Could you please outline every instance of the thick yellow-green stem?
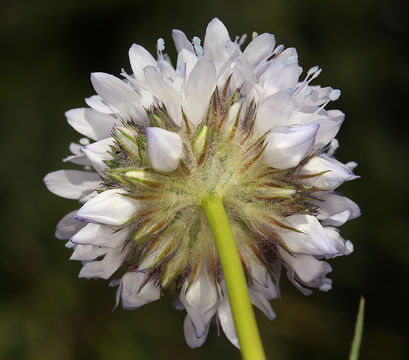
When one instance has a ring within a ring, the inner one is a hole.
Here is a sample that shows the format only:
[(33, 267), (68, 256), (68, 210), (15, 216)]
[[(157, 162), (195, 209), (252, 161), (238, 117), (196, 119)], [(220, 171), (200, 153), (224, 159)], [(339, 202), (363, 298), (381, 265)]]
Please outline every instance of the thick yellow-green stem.
[(213, 234), (227, 289), (231, 308), (243, 359), (246, 360), (262, 360), (266, 359), (259, 334), (252, 306), (250, 300), (247, 284), (239, 254), (221, 198), (215, 195), (209, 195), (202, 200), (202, 206)]

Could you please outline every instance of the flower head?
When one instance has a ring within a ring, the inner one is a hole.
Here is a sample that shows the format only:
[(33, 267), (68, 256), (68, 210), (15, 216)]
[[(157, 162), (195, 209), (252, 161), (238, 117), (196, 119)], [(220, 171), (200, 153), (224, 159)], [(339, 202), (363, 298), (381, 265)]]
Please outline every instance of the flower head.
[(295, 49), (276, 46), (274, 36), (266, 33), (255, 37), (243, 51), (241, 41), (231, 41), (226, 28), (217, 18), (209, 22), (203, 44), (197, 36), (190, 42), (182, 31), (173, 30), (173, 38), (178, 52), (177, 63), (174, 68), (166, 54), (163, 38), (157, 41), (157, 60), (142, 47), (134, 44), (128, 52), (133, 74), (122, 72), (123, 80), (105, 73), (92, 73), (91, 80), (97, 94), (85, 100), (90, 107), (71, 110), (66, 113), (69, 124), (86, 138), (71, 146), (73, 154), (64, 160), (84, 166), (84, 170), (63, 170), (47, 174), (45, 182), (50, 191), (63, 197), (79, 200), (81, 207), (63, 218), (57, 226), (56, 237), (69, 240), (67, 246), (73, 249), (72, 259), (84, 262), (79, 277), (113, 279), (110, 284), (118, 286), (117, 299), (128, 310), (158, 299), (169, 284), (174, 284), (178, 296), (177, 307), (188, 311), (183, 328), (189, 346), (198, 347), (205, 341), (212, 319), (217, 319), (233, 344), (238, 345), (225, 285), (211, 231), (200, 204), (206, 195), (215, 193), (222, 197), (247, 279), (251, 301), (271, 319), (276, 317), (268, 301), (279, 296), (278, 282), (283, 265), (290, 281), (306, 295), (316, 288), (328, 292), (332, 281), (325, 276), (332, 270), (326, 259), (350, 253), (353, 245), (341, 237), (336, 227), (360, 215), (358, 205), (334, 191), (343, 183), (356, 178), (352, 171), (354, 163), (342, 164), (332, 156), (339, 143), (334, 139), (345, 116), (338, 110), (325, 110), (326, 105), (340, 96), (340, 90), (309, 85), (322, 71), (317, 67), (310, 68), (304, 80), (299, 79), (302, 72)]

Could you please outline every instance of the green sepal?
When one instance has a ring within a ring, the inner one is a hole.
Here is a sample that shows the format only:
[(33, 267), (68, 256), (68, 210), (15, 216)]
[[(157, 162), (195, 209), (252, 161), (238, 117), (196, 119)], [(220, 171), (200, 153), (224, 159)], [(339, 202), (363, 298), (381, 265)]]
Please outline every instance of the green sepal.
[(137, 139), (138, 135), (137, 131), (128, 125), (124, 125), (126, 126), (116, 128), (115, 131), (114, 138), (117, 142), (127, 153), (133, 160), (140, 160), (140, 154), (139, 147)]
[[(141, 270), (142, 269), (150, 268), (151, 270), (156, 268), (164, 259), (170, 256), (174, 253), (178, 246), (185, 228), (185, 225), (182, 221), (178, 220), (172, 224), (159, 236), (156, 239), (152, 240), (152, 244), (150, 244), (140, 261)], [(153, 257), (154, 259), (149, 262), (144, 264), (148, 259)]]
[(161, 279), (161, 283), (164, 288), (179, 274), (180, 274), (186, 263), (189, 254), (188, 249), (188, 245), (190, 241), (190, 238), (188, 234), (185, 234), (182, 239), (178, 249), (171, 259), (167, 262), (162, 269)]
[(202, 154), (205, 150), (207, 146), (208, 136), (209, 127), (205, 125), (203, 125), (198, 132), (194, 140), (193, 139), (192, 148), (193, 152), (197, 159), (199, 159)]

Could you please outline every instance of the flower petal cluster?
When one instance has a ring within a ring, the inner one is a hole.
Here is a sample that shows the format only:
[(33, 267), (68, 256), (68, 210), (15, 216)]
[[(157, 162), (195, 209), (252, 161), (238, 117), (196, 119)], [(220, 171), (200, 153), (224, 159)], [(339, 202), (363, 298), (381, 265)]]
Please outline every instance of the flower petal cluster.
[(84, 170), (60, 170), (48, 174), (43, 180), (50, 191), (65, 198), (79, 200), (79, 209), (67, 214), (57, 225), (56, 238), (68, 240), (66, 246), (73, 249), (71, 259), (83, 262), (79, 277), (111, 279), (111, 286), (117, 286), (117, 304), (121, 301), (124, 309), (134, 309), (160, 298), (164, 290), (172, 283), (178, 295), (176, 307), (187, 311), (184, 326), (185, 337), (190, 347), (198, 347), (205, 341), (212, 321), (217, 321), (232, 344), (239, 346), (222, 272), (209, 226), (201, 208), (201, 201), (209, 192), (222, 196), (247, 279), (251, 302), (271, 319), (276, 318), (269, 301), (280, 296), (278, 285), (282, 267), (290, 280), (303, 294), (310, 294), (315, 287), (328, 292), (332, 282), (326, 277), (332, 268), (325, 259), (352, 253), (353, 245), (341, 237), (337, 227), (360, 215), (359, 206), (335, 191), (343, 183), (357, 178), (352, 171), (356, 163), (343, 164), (333, 157), (338, 144), (335, 138), (345, 116), (340, 110), (326, 110), (326, 105), (340, 96), (340, 90), (310, 84), (322, 71), (317, 67), (311, 68), (302, 81), (296, 49), (277, 46), (273, 34), (256, 35), (243, 50), (243, 38), (232, 41), (223, 23), (214, 18), (207, 27), (203, 45), (197, 36), (191, 42), (183, 32), (175, 29), (172, 34), (178, 55), (175, 67), (167, 56), (163, 39), (157, 41), (157, 59), (136, 43), (128, 50), (132, 73), (122, 72), (122, 79), (103, 73), (93, 73), (90, 78), (97, 94), (85, 99), (88, 107), (70, 110), (65, 114), (69, 124), (85, 138), (70, 146), (72, 154), (63, 160), (82, 166)]

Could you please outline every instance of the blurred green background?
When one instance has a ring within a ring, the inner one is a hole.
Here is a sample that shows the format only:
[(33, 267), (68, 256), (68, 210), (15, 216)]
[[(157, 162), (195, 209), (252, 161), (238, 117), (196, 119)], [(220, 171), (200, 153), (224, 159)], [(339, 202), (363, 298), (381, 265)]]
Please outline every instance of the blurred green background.
[(115, 1), (111, 0), (65, 1), (39, 0), (0, 2), (0, 94), (2, 125), (1, 155), (2, 159), (0, 270), (2, 275), (0, 307), (0, 359), (88, 359), (240, 359), (240, 353), (213, 327), (203, 348), (192, 350), (185, 345), (182, 329), (184, 314), (172, 308), (173, 294), (135, 311), (127, 312), (121, 309), (112, 312), (115, 291), (104, 281), (77, 279), (80, 263), (67, 261), (71, 253), (54, 236), (55, 225), (62, 216), (76, 207), (76, 202), (59, 198), (46, 191), (42, 179), (47, 172), (66, 167), (60, 160), (69, 153), (68, 144), (80, 138), (65, 122), (64, 111), (85, 105), (82, 99), (94, 93), (89, 80), (90, 71), (103, 71), (118, 75), (121, 68), (130, 69), (127, 57), (128, 48), (135, 41), (153, 52), (157, 37), (164, 37), (170, 54), (174, 56), (170, 33), (173, 28), (183, 29), (190, 37), (203, 35), (207, 24), (215, 15), (224, 22), (233, 36), (254, 31), (275, 33), (278, 43), (297, 47), (301, 65), (306, 69), (317, 64), (324, 70), (315, 83), (340, 88), (343, 94), (335, 106), (348, 114), (338, 137), (341, 144), (336, 156), (343, 162), (354, 160), (360, 164), (356, 171), (363, 178), (344, 185), (340, 190), (361, 205), (363, 216), (342, 227), (344, 237), (353, 241), (356, 251), (350, 256), (332, 260), (334, 289), (327, 294), (318, 292), (307, 298), (295, 290), (283, 275), (281, 284), (282, 298), (272, 303), (279, 317), (271, 322), (257, 312), (263, 340), (269, 359), (347, 359), (360, 294), (365, 295), (367, 302), (365, 327), (361, 359), (409, 359), (408, 316), (409, 293), (408, 184), (408, 124), (409, 81), (406, 50), (409, 42), (408, 1), (332, 1), (259, 0), (213, 1)]

